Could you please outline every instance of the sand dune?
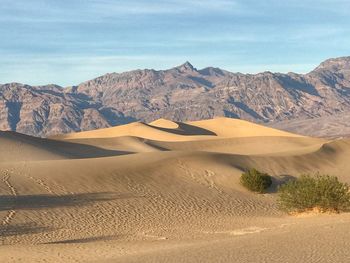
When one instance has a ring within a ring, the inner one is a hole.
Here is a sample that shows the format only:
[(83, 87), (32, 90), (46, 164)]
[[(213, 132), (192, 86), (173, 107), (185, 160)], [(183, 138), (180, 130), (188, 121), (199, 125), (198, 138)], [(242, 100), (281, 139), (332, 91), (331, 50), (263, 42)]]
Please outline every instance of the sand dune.
[(83, 132), (68, 134), (60, 136), (55, 136), (54, 139), (77, 139), (100, 138), (109, 138), (127, 136), (132, 136), (147, 139), (152, 139), (162, 141), (180, 141), (195, 140), (206, 139), (215, 137), (216, 134), (210, 131), (193, 126), (182, 123), (176, 128), (166, 128), (138, 122), (115, 127)]
[(245, 137), (268, 136), (276, 136), (299, 137), (303, 136), (299, 135), (279, 130), (267, 127), (239, 119), (234, 119), (221, 117), (214, 119), (190, 122), (187, 124), (209, 130), (216, 134), (217, 136), (226, 137)]
[(92, 158), (125, 154), (130, 152), (104, 149), (98, 146), (84, 144), (80, 144), (77, 142), (73, 143), (69, 142), (51, 140), (33, 137), (21, 134), (10, 132), (0, 132), (0, 142), (1, 146), (0, 157), (0, 162), (33, 161), (63, 159)]
[[(1, 173), (0, 196), (0, 212), (2, 245), (0, 249), (0, 262), (86, 262), (262, 262), (306, 262), (341, 262), (350, 257), (347, 240), (349, 215), (330, 215), (302, 218), (291, 217), (279, 211), (276, 206), (276, 186), (289, 178), (303, 173), (319, 171), (336, 175), (342, 180), (350, 183), (348, 157), (350, 153), (350, 140), (330, 141), (291, 134), (243, 121), (220, 118), (196, 122), (178, 123), (160, 119), (149, 124), (136, 123), (105, 129), (58, 136), (51, 139), (40, 139), (12, 133), (0, 133), (0, 169)], [(239, 176), (245, 169), (253, 167), (274, 175), (274, 184), (268, 194), (261, 195), (250, 193), (239, 184)]]
[(217, 119), (185, 123), (168, 121), (161, 119), (155, 121), (148, 124), (139, 122), (119, 126), (110, 128), (74, 133), (52, 137), (56, 139), (76, 139), (99, 138), (108, 138), (126, 136), (132, 136), (147, 139), (162, 141), (187, 141), (213, 139), (220, 137), (240, 137), (273, 136), (302, 137), (302, 136), (270, 128), (245, 121), (236, 119), (222, 118), (215, 118)]
[(226, 153), (247, 155), (274, 154), (282, 155), (284, 154), (289, 155), (313, 152), (323, 146), (326, 141), (322, 139), (302, 137), (272, 136), (260, 136), (258, 137), (248, 137), (218, 138), (214, 140), (186, 141), (181, 143), (173, 142), (145, 141), (147, 144), (170, 150), (185, 151), (200, 151), (211, 152)]
[(164, 119), (159, 119), (157, 120), (156, 120), (150, 123), (148, 123), (152, 126), (163, 128), (170, 129), (177, 129), (179, 128), (179, 124), (173, 121), (168, 120)]

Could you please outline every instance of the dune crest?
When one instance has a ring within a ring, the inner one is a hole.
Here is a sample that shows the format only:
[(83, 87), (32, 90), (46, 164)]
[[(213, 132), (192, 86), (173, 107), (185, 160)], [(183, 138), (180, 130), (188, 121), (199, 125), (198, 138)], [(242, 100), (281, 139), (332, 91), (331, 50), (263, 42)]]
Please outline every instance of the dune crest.
[(67, 134), (53, 137), (59, 139), (76, 139), (99, 138), (107, 138), (127, 136), (132, 136), (147, 139), (162, 141), (189, 141), (200, 140), (217, 139), (221, 137), (227, 138), (244, 137), (271, 136), (299, 137), (303, 137), (303, 136), (286, 132), (256, 124), (241, 120), (226, 118), (218, 118), (206, 120), (183, 123), (170, 121), (162, 118), (148, 124), (139, 122), (132, 123), (115, 127)]
[(154, 121), (149, 123), (149, 125), (158, 127), (163, 128), (171, 129), (175, 129), (179, 128), (179, 125), (177, 123), (166, 119), (161, 118), (159, 119), (158, 119)]

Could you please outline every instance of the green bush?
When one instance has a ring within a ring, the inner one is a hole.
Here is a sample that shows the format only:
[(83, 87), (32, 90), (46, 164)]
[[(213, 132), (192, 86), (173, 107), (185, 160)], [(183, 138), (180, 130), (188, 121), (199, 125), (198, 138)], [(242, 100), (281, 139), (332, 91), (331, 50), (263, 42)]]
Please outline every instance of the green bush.
[(314, 176), (304, 175), (295, 180), (291, 180), (285, 184), (278, 188), (279, 195), (278, 204), (281, 209), (288, 212), (302, 212), (315, 209), (319, 210), (321, 212), (337, 212), (349, 210), (350, 206), (350, 198), (349, 187), (347, 184), (339, 182), (337, 177), (326, 175), (321, 175), (317, 174)]
[(272, 183), (271, 175), (270, 177), (267, 173), (263, 173), (255, 169), (251, 169), (242, 174), (240, 178), (240, 180), (241, 184), (251, 191), (255, 192), (262, 193), (266, 192), (266, 190)]

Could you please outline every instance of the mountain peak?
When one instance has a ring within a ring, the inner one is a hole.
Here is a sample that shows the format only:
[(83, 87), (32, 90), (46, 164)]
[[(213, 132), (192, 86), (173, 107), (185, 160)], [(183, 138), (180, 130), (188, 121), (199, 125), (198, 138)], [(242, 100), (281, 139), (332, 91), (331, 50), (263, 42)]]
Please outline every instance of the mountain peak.
[(326, 70), (333, 71), (348, 70), (350, 69), (350, 56), (346, 57), (344, 57), (334, 58), (328, 59), (321, 63), (315, 70)]
[(194, 71), (196, 70), (192, 64), (190, 62), (186, 61), (185, 63), (175, 68), (181, 71), (182, 72), (190, 71)]

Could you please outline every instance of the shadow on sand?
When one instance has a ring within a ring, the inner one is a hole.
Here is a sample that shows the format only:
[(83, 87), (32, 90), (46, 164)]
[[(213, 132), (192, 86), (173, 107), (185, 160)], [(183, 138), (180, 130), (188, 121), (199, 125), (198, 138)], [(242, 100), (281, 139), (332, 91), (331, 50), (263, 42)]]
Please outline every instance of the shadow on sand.
[(293, 180), (297, 178), (290, 175), (280, 175), (277, 177), (272, 176), (272, 184), (267, 191), (267, 193), (275, 193), (277, 192), (279, 187), (290, 180)]
[(129, 154), (133, 154), (134, 152), (104, 149), (99, 147), (81, 143), (77, 143), (73, 141), (64, 141), (60, 140), (43, 138), (35, 137), (18, 133), (7, 131), (0, 131), (1, 137), (14, 141), (17, 143), (31, 145), (38, 148), (45, 149), (51, 152), (59, 154), (71, 159), (92, 158), (105, 157), (123, 155)]
[(49, 231), (53, 230), (53, 228), (38, 226), (37, 226), (33, 224), (22, 224), (18, 225), (14, 225), (0, 226), (0, 237), (5, 237), (14, 236), (31, 234), (35, 234)]
[(0, 211), (9, 210), (23, 210), (38, 209), (51, 208), (73, 206), (80, 206), (85, 205), (96, 202), (116, 200), (119, 199), (142, 198), (142, 196), (137, 196), (133, 194), (127, 193), (123, 193), (104, 192), (100, 193), (88, 193), (65, 195), (58, 196), (52, 195), (26, 195), (14, 196), (10, 195), (0, 196)]
[(206, 135), (217, 136), (217, 134), (209, 130), (202, 128), (194, 126), (184, 123), (179, 122), (175, 122), (179, 127), (175, 129), (165, 128), (152, 125), (145, 123), (144, 122), (145, 125), (162, 131), (169, 132), (174, 134), (186, 136), (197, 135)]
[(105, 241), (114, 240), (118, 238), (118, 236), (100, 236), (96, 237), (90, 237), (86, 238), (72, 239), (56, 241), (44, 243), (42, 244), (77, 244), (94, 242), (99, 241)]

